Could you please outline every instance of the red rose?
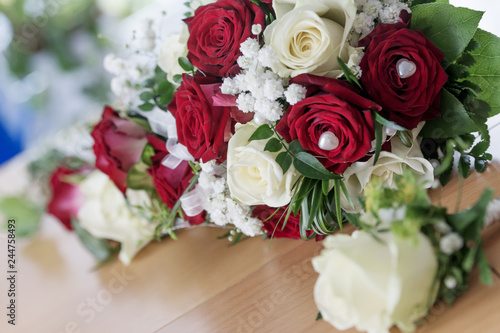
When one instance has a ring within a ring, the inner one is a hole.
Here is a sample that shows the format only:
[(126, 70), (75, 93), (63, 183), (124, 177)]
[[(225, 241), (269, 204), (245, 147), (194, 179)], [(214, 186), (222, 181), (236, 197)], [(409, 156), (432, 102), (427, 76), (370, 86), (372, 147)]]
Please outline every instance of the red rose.
[(219, 0), (217, 2), (200, 7), (195, 11), (195, 15), (185, 20), (189, 30), (190, 36), (187, 43), (188, 49), (188, 58), (194, 66), (206, 74), (214, 75), (220, 77), (226, 77), (232, 74), (236, 74), (239, 69), (236, 63), (237, 59), (240, 55), (240, 44), (250, 37), (252, 37), (251, 28), (253, 24), (260, 24), (264, 29), (265, 25), (265, 13), (256, 5), (247, 0)]
[[(428, 40), (422, 32), (409, 30), (409, 15), (404, 11), (399, 22), (395, 24), (379, 24), (367, 37), (360, 41), (360, 46), (366, 46), (365, 53), (360, 65), (362, 72), (361, 80), (370, 97), (384, 108), (384, 116), (408, 129), (415, 128), (420, 121), (434, 119), (439, 115), (440, 92), (448, 77), (440, 64), (444, 57), (443, 53)], [(402, 78), (398, 73), (398, 67), (402, 72)], [(411, 68), (415, 68), (415, 73), (411, 74)]]
[[(289, 217), (284, 229), (282, 230), (284, 220), (287, 214), (284, 207), (281, 207), (275, 214), (276, 208), (272, 208), (265, 205), (259, 205), (254, 208), (252, 215), (262, 221), (263, 221), (263, 228), (267, 233), (269, 237), (299, 239), (301, 238), (300, 231), (300, 212), (296, 217), (291, 213)], [(306, 235), (309, 237), (313, 231), (307, 231)]]
[(96, 158), (96, 168), (107, 174), (120, 190), (125, 194), (127, 173), (131, 166), (140, 160), (142, 152), (147, 141), (145, 137), (146, 131), (141, 127), (129, 120), (120, 118), (116, 112), (108, 106), (104, 110), (101, 121), (95, 126), (91, 134), (94, 139), (94, 144), (93, 148)]
[(226, 107), (213, 105), (213, 98), (220, 90), (220, 83), (217, 78), (198, 76), (192, 77), (184, 74), (182, 83), (175, 93), (172, 101), (169, 106), (169, 110), (176, 119), (176, 125), (179, 144), (180, 143), (187, 147), (188, 151), (197, 161), (202, 160), (204, 163), (216, 158), (220, 162), (226, 159), (227, 148), (232, 126), (232, 122), (230, 117), (231, 107)]
[[(305, 86), (307, 90), (306, 98), (300, 102), (288, 108), (276, 129), (288, 142), (298, 139), (303, 148), (315, 156), (320, 156), (319, 161), (329, 170), (336, 173), (342, 173), (349, 165), (363, 157), (371, 150), (371, 143), (374, 138), (374, 121), (372, 115), (372, 110), (380, 111), (381, 107), (375, 103), (359, 95), (351, 85), (340, 80), (304, 74), (291, 79), (291, 83), (295, 83)], [(330, 146), (329, 150), (320, 148), (320, 139), (324, 133), (337, 141), (337, 145)]]
[(60, 220), (65, 227), (69, 230), (72, 230), (71, 219), (76, 216), (79, 209), (85, 199), (83, 195), (80, 191), (77, 185), (65, 181), (63, 177), (84, 172), (86, 168), (74, 170), (60, 165), (52, 174), (50, 177), (50, 187), (52, 195), (47, 207), (47, 212)]
[[(175, 169), (171, 169), (162, 165), (163, 159), (169, 154), (166, 148), (166, 143), (162, 140), (152, 134), (147, 135), (148, 142), (154, 147), (155, 155), (151, 158), (152, 166), (148, 169), (148, 173), (152, 176), (155, 188), (163, 202), (170, 208), (172, 208), (190, 184), (188, 183), (194, 176), (192, 169), (187, 161), (182, 161)], [(206, 213), (203, 212), (196, 216), (191, 217), (184, 214), (184, 217), (193, 224), (202, 224), (205, 220)]]

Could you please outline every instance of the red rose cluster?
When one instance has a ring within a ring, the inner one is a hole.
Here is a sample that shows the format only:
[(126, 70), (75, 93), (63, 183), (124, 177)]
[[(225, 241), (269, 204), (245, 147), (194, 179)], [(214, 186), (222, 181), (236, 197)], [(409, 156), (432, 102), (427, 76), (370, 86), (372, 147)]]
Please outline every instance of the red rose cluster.
[[(365, 92), (342, 80), (305, 74), (292, 78), (289, 83), (306, 87), (306, 98), (288, 107), (275, 129), (288, 143), (298, 140), (303, 148), (318, 159), (329, 170), (341, 175), (352, 163), (368, 158), (374, 147), (375, 132), (374, 113), (378, 113), (405, 128), (412, 129), (421, 121), (437, 118), (441, 88), (448, 79), (441, 65), (443, 54), (421, 32), (410, 30), (410, 15), (403, 11), (397, 24), (378, 24), (374, 31), (359, 42), (366, 49), (360, 66), (363, 73), (361, 79)], [(237, 122), (248, 122), (248, 116), (235, 108), (236, 96), (223, 96), (220, 89), (224, 77), (235, 76), (240, 70), (237, 60), (240, 55), (240, 44), (252, 36), (252, 25), (259, 24), (265, 29), (265, 11), (249, 0), (219, 0), (196, 9), (194, 16), (185, 20), (190, 34), (187, 44), (188, 58), (198, 71), (192, 75), (184, 74), (168, 108), (175, 118), (178, 142), (185, 146), (196, 162), (215, 161), (219, 164), (226, 160), (228, 143)], [(154, 152), (148, 172), (152, 177), (157, 194), (171, 209), (188, 186), (193, 173), (187, 161), (183, 161), (172, 169), (161, 164), (169, 154), (164, 139), (149, 133), (131, 121), (121, 117), (108, 106), (92, 132), (95, 143), (96, 167), (109, 176), (124, 194), (126, 189), (127, 172), (140, 158), (146, 144), (152, 145)], [(275, 209), (259, 205), (252, 213), (264, 222), (264, 230), (277, 237), (299, 238), (299, 217), (290, 217), (285, 228), (276, 227), (284, 212), (283, 208), (270, 218)], [(206, 217), (204, 213), (189, 218), (194, 225), (203, 222)], [(54, 175), (54, 188), (59, 186), (56, 180), (58, 176)]]

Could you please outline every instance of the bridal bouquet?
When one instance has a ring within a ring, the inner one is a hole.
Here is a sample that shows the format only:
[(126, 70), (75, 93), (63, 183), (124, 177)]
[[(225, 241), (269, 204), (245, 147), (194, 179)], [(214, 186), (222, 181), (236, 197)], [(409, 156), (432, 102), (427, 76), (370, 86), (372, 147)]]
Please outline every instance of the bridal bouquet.
[[(467, 178), (473, 165), (477, 172), (483, 172), (492, 156), (486, 152), (491, 143), (485, 119), (500, 112), (499, 73), (499, 38), (477, 27), (483, 12), (451, 6), (448, 1), (348, 0), (202, 0), (190, 2), (179, 34), (162, 35), (155, 20), (145, 20), (136, 31), (129, 48), (136, 50), (127, 60), (111, 54), (105, 60), (105, 68), (116, 76), (110, 85), (118, 100), (104, 110), (101, 121), (92, 129), (95, 169), (84, 162), (59, 166), (50, 179), (54, 195), (47, 209), (69, 228), (74, 228), (87, 246), (103, 261), (116, 252), (126, 265), (148, 241), (174, 235), (179, 228), (202, 224), (228, 228), (226, 236), (233, 244), (246, 235), (324, 240), (325, 251), (312, 262), (320, 275), (314, 292), (322, 317), (341, 330), (352, 327), (371, 332), (386, 332), (394, 324), (405, 330), (413, 330), (415, 321), (423, 317), (437, 297), (450, 301), (466, 286), (468, 273), (478, 264), (485, 282), (491, 282), (490, 271), (481, 248), (480, 232), (491, 193), (487, 192), (471, 210), (453, 215), (430, 204), (424, 189), (448, 182), (455, 163), (461, 176)], [(350, 235), (331, 235), (349, 222), (361, 229)]]

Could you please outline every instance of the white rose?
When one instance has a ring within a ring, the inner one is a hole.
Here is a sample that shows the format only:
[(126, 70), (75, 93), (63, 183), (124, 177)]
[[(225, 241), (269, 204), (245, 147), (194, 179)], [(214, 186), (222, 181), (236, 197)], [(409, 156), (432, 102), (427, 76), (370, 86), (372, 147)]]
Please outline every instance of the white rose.
[(189, 34), (186, 24), (185, 26), (184, 24), (180, 34), (174, 34), (170, 35), (165, 38), (161, 47), (159, 56), (158, 61), (158, 65), (167, 75), (167, 79), (172, 82), (174, 75), (185, 73), (185, 72), (179, 64), (178, 59), (180, 57), (186, 57), (188, 52), (187, 47), (187, 42)]
[(278, 18), (264, 30), (265, 43), (275, 50), (280, 62), (275, 69), (281, 77), (295, 76), (305, 73), (331, 77), (337, 77), (343, 73), (336, 57), (340, 57), (346, 64), (354, 49), (348, 44), (347, 39), (353, 24), (357, 9), (353, 0), (317, 0), (313, 2), (306, 0), (274, 0), (273, 4)]
[(248, 142), (249, 138), (259, 126), (252, 121), (244, 125), (236, 124), (236, 132), (231, 138), (228, 144), (227, 163), (227, 180), (229, 189), (234, 199), (243, 204), (248, 205), (258, 205), (263, 204), (273, 207), (280, 207), (289, 203), (291, 198), (292, 187), (298, 177), (297, 173), (292, 165), (284, 175), (280, 165), (274, 160), (279, 152), (273, 153), (263, 150), (268, 140), (257, 140)]
[(361, 210), (357, 198), (363, 196), (364, 190), (366, 186), (371, 180), (373, 176), (378, 176), (382, 182), (386, 187), (395, 188), (394, 175), (403, 175), (403, 165), (411, 170), (417, 175), (425, 188), (430, 188), (434, 180), (434, 170), (431, 163), (423, 157), (419, 144), (417, 141), (417, 136), (424, 124), (422, 121), (412, 132), (414, 144), (409, 148), (404, 145), (396, 135), (391, 140), (392, 152), (382, 151), (375, 166), (373, 164), (374, 156), (364, 162), (356, 162), (346, 169), (343, 175), (345, 184), (353, 202), (357, 206), (354, 210), (342, 193), (342, 208), (348, 212), (358, 212)]
[[(151, 240), (154, 234), (155, 226), (146, 219), (134, 214), (129, 207), (124, 196), (117, 188), (107, 175), (97, 170), (91, 173), (84, 181), (79, 184), (80, 191), (85, 195), (85, 200), (78, 212), (77, 218), (81, 226), (97, 238), (103, 238), (113, 240), (121, 243), (121, 249), (119, 254), (119, 258), (124, 264), (128, 265), (137, 252)], [(135, 190), (135, 193), (130, 193), (130, 199), (137, 199), (137, 202), (130, 204), (148, 205), (149, 198)]]
[(314, 298), (323, 318), (339, 330), (345, 330), (354, 327), (358, 330), (373, 333), (386, 333), (394, 324), (404, 331), (410, 331), (415, 329), (414, 321), (424, 316), (435, 299), (434, 279), (437, 269), (437, 260), (430, 242), (422, 233), (417, 234), (418, 244), (411, 240), (398, 238), (392, 233), (387, 232), (376, 235), (382, 242), (366, 232), (356, 231), (350, 236), (343, 234), (329, 236), (322, 242), (325, 248), (318, 257), (313, 258), (312, 263), (319, 276), (314, 288)]

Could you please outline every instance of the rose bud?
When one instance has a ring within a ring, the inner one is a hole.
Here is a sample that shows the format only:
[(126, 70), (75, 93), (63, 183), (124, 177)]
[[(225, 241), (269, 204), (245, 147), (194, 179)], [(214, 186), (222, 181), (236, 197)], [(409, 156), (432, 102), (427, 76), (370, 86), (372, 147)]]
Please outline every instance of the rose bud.
[(96, 168), (107, 174), (120, 190), (125, 194), (126, 184), (127, 172), (140, 158), (145, 145), (147, 141), (145, 136), (146, 132), (143, 128), (129, 120), (120, 118), (118, 114), (109, 107), (105, 107), (101, 121), (95, 126), (91, 134), (95, 142), (93, 148), (96, 159)]
[(50, 177), (50, 181), (49, 185), (51, 190), (52, 195), (47, 206), (47, 212), (60, 220), (65, 227), (69, 230), (72, 230), (71, 219), (75, 217), (84, 200), (83, 194), (80, 191), (77, 184), (73, 184), (63, 179), (68, 176), (81, 174), (87, 170), (88, 168), (72, 169), (62, 166), (60, 166), (55, 169)]

